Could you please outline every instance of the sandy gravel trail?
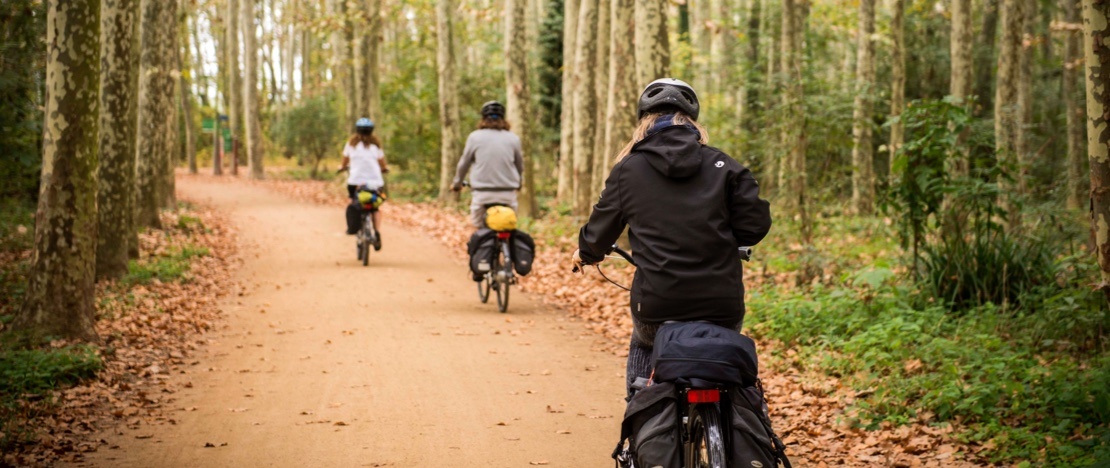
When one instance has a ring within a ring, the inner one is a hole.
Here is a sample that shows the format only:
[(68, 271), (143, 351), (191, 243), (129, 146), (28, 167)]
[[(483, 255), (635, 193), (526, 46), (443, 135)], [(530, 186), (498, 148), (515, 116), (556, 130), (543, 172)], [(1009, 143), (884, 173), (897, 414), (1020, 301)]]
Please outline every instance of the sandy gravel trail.
[(210, 343), (185, 373), (171, 377), (190, 384), (172, 401), (171, 422), (132, 429), (121, 427), (103, 437), (117, 447), (90, 454), (84, 466), (143, 467), (305, 466), (525, 467), (529, 466), (608, 467), (623, 407), (623, 359), (591, 350), (595, 337), (585, 334), (583, 327), (514, 290), (508, 315), (498, 313), (494, 304), (480, 304), (463, 265), (432, 239), (389, 223), (387, 206), (383, 250), (372, 254), (369, 268), (356, 262), (353, 238), (343, 235), (344, 221), (339, 209), (299, 202), (256, 185), (226, 183), (198, 177), (179, 177), (177, 188), (183, 199), (209, 204), (227, 213), (239, 230), (244, 265), (237, 274), (247, 291), (224, 301), (225, 325), (209, 335)]

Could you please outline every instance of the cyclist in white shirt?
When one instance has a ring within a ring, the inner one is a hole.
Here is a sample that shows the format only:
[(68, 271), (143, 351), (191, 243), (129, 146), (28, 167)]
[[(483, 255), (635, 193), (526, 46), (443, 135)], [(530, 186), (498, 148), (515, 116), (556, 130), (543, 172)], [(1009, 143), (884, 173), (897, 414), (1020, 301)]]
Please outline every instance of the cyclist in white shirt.
[[(365, 187), (370, 190), (381, 191), (385, 185), (383, 174), (388, 173), (388, 169), (380, 141), (377, 136), (373, 135), (374, 123), (368, 118), (360, 118), (355, 125), (356, 133), (350, 137), (342, 152), (343, 158), (339, 172), (349, 169), (347, 184), (349, 197), (355, 201), (359, 187)], [(375, 230), (379, 232), (378, 240), (380, 239), (379, 214), (376, 210), (371, 214)]]

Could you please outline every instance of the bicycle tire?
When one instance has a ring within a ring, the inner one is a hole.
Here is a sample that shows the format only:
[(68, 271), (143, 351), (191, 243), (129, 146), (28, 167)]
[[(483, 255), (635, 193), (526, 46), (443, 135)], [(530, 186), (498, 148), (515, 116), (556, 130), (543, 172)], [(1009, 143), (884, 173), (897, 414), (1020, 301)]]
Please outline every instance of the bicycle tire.
[(689, 468), (727, 468), (727, 458), (724, 437), (719, 410), (716, 404), (703, 404), (694, 405), (690, 408), (687, 426), (689, 436), (688, 441), (684, 444), (685, 466)]
[(488, 302), (489, 297), (491, 288), (492, 287), (490, 275), (486, 273), (481, 281), (476, 282), (478, 290), (479, 299), (483, 304)]
[[(499, 312), (503, 313), (507, 312), (507, 310), (509, 299), (509, 282), (505, 281), (496, 281), (495, 286), (497, 297), (497, 303)], [(506, 268), (503, 262), (503, 257), (499, 248), (498, 251), (495, 255), (491, 270), (493, 272), (501, 272)]]
[(358, 261), (362, 261), (365, 255), (365, 244), (360, 240), (356, 240), (357, 253), (356, 258), (357, 256)]

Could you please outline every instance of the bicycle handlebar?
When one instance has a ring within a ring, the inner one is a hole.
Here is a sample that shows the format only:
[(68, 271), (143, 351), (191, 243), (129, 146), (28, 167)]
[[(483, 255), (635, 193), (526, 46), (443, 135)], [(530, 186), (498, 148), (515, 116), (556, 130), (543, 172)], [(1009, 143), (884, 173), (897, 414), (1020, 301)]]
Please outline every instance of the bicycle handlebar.
[[(742, 246), (738, 248), (740, 259), (743, 261), (750, 261), (753, 254), (754, 248), (750, 246)], [(614, 244), (613, 247), (613, 252), (618, 254), (634, 266), (636, 266), (636, 262), (632, 258), (631, 254)]]

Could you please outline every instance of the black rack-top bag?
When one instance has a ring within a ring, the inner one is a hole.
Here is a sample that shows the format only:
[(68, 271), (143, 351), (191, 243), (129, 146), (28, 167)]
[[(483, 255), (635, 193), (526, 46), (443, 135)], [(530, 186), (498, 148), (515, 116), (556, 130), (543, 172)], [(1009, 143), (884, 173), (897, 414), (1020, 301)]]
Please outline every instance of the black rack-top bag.
[(744, 387), (754, 385), (758, 378), (758, 363), (754, 341), (735, 330), (704, 322), (669, 322), (660, 327), (655, 338), (653, 353), (654, 371), (653, 380), (659, 382), (674, 381), (678, 379), (700, 379), (716, 383), (737, 385)]

